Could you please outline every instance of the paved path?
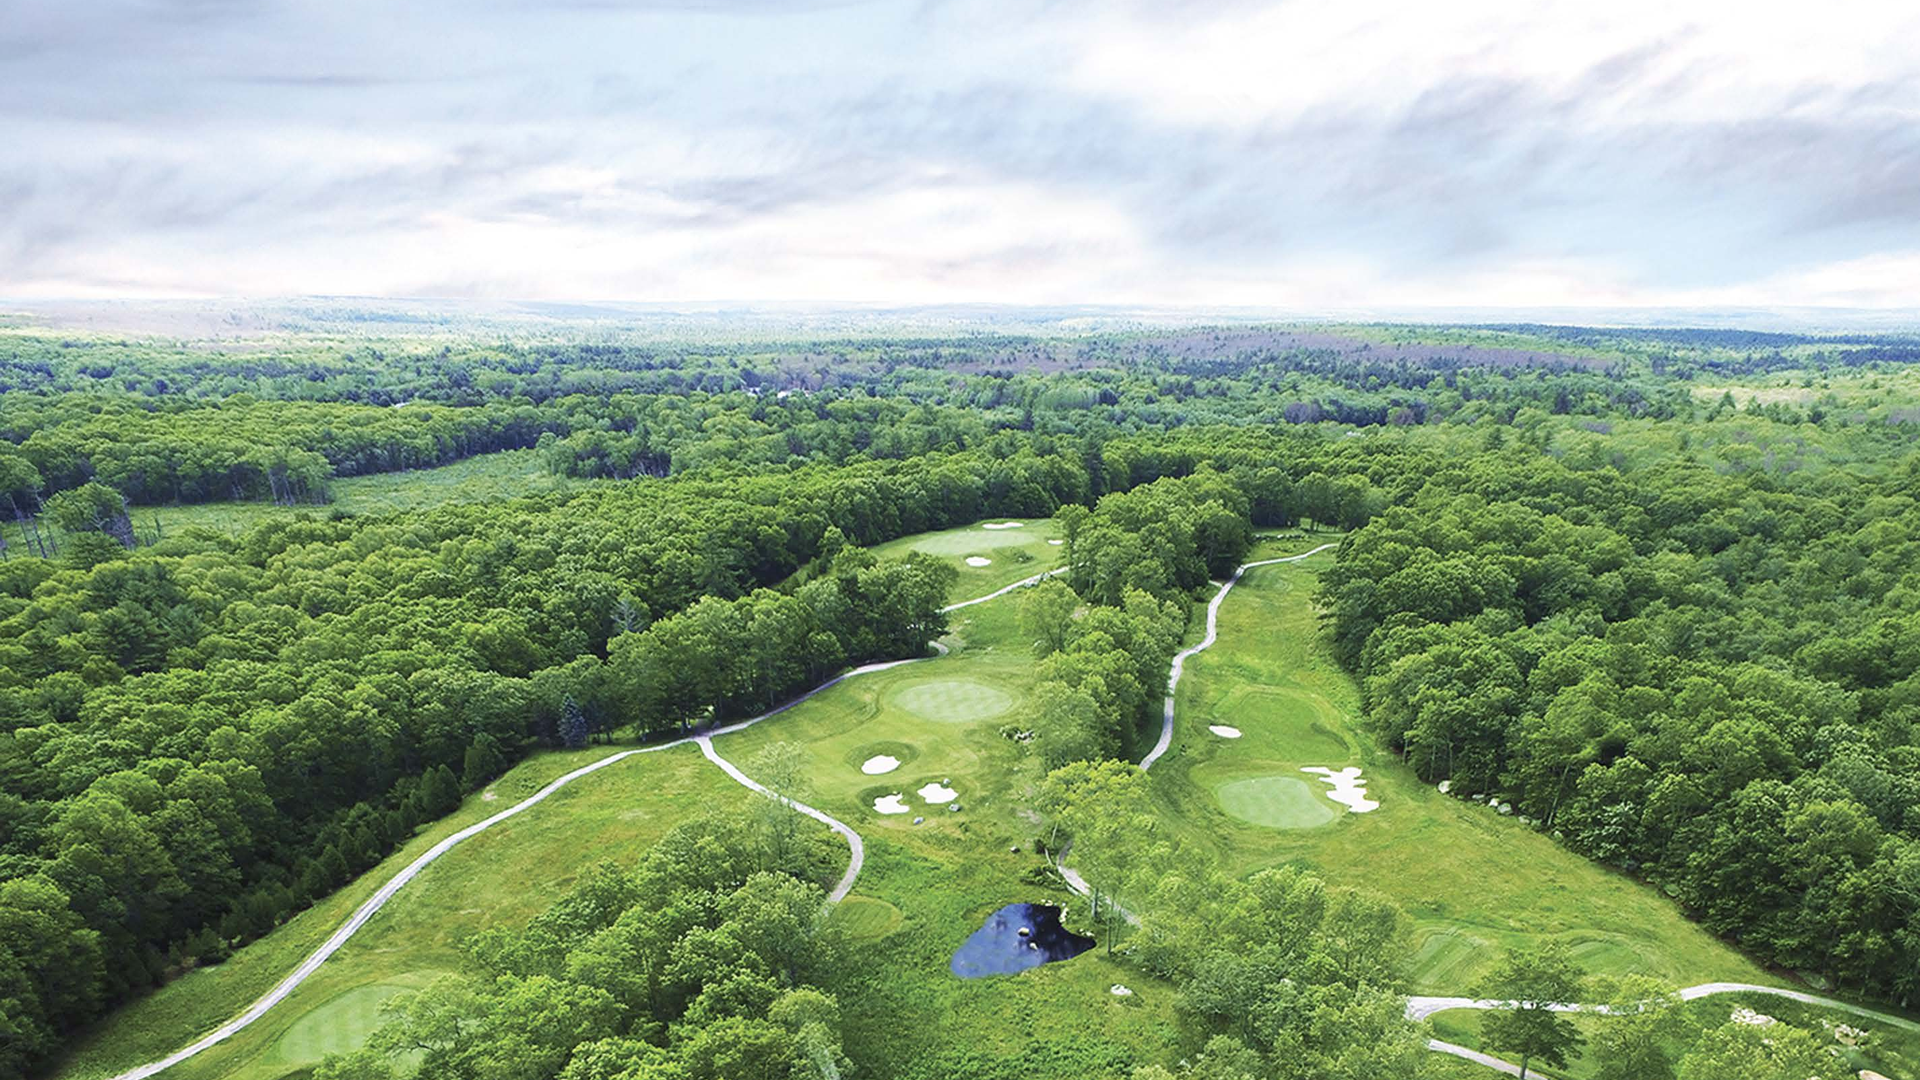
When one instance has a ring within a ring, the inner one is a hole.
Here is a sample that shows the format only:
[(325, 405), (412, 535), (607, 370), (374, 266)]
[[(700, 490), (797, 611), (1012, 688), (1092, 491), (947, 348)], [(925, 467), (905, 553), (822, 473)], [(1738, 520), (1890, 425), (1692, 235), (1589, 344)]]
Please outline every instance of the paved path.
[[(1721, 994), (1738, 993), (1774, 996), (1814, 1006), (1832, 1009), (1875, 1022), (1920, 1032), (1920, 1022), (1884, 1013), (1839, 1000), (1787, 989), (1752, 984), (1719, 982), (1696, 985), (1679, 990), (1676, 995), (1684, 1002)], [(1514, 1002), (1460, 997), (1408, 997), (1406, 1015), (1410, 1020), (1423, 1021), (1439, 1012), (1457, 1009), (1487, 1010), (1509, 1008)], [(1520, 1074), (1519, 1066), (1492, 1056), (1438, 1040), (1429, 1040), (1429, 1049), (1470, 1060), (1516, 1076)], [(1552, 1003), (1545, 1006), (1550, 1011), (1608, 1014), (1614, 1011), (1610, 1006), (1575, 1003)]]
[(1253, 562), (1239, 566), (1219, 590), (1208, 606), (1205, 636), (1201, 642), (1175, 655), (1173, 659), (1163, 709), (1163, 726), (1156, 746), (1141, 760), (1139, 768), (1148, 770), (1170, 747), (1174, 727), (1175, 693), (1187, 659), (1209, 648), (1216, 641), (1218, 612), (1226, 596), (1247, 570), (1257, 567), (1297, 561), (1336, 547), (1338, 543), (1328, 543), (1297, 555)]
[[(572, 782), (631, 757), (690, 744), (697, 745), (706, 757), (739, 783), (761, 794), (772, 794), (715, 752), (710, 741), (713, 736), (735, 733), (787, 710), (848, 679), (930, 659), (922, 657), (868, 664), (850, 670), (760, 715), (709, 731), (652, 746), (615, 753), (559, 777), (528, 798), (443, 839), (396, 874), (369, 898), (318, 948), (277, 985), (238, 1016), (184, 1048), (164, 1058), (118, 1074), (112, 1080), (143, 1080), (209, 1049), (252, 1024), (301, 985), (401, 889), (429, 865), (465, 840), (529, 809)], [(848, 895), (864, 864), (864, 844), (857, 831), (811, 807), (792, 801), (793, 809), (822, 822), (848, 840), (851, 853), (849, 869), (827, 898), (829, 905)], [(950, 612), (1005, 595), (1063, 571), (1058, 569), (1040, 573), (984, 596), (950, 605), (942, 610)], [(938, 641), (930, 643), (938, 656), (947, 655), (949, 647)]]
[(1067, 567), (1059, 567), (1032, 576), (1013, 583), (986, 595), (950, 605), (942, 610), (947, 613), (977, 604), (986, 602), (1028, 586), (1036, 584), (1043, 580), (1066, 572)]
[(741, 784), (768, 797), (784, 803), (787, 807), (825, 824), (848, 841), (851, 855), (848, 869), (826, 898), (827, 906), (836, 904), (847, 896), (864, 865), (864, 846), (862, 837), (850, 827), (825, 813), (791, 798), (782, 797), (749, 777), (715, 751), (709, 736), (698, 736), (694, 740), (708, 760)]

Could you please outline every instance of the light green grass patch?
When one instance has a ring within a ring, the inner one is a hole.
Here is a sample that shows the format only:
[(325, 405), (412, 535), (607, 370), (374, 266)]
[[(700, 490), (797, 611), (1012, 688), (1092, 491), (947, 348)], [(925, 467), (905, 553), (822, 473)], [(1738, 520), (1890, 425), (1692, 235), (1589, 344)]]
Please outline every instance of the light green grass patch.
[(892, 704), (925, 719), (946, 722), (969, 723), (1002, 715), (1012, 708), (1016, 699), (1010, 694), (986, 683), (968, 679), (936, 679), (917, 683), (895, 691), (891, 699)]
[[(939, 558), (956, 569), (958, 577), (950, 595), (953, 602), (971, 599), (1061, 565), (1064, 548), (1047, 542), (1060, 537), (1055, 523), (1049, 518), (1034, 519), (990, 519), (959, 528), (912, 535), (875, 546), (870, 550), (880, 558), (902, 559), (910, 552), (918, 552)], [(983, 524), (1020, 520), (1023, 526), (1015, 529), (986, 530)], [(969, 566), (965, 560), (971, 556), (991, 560), (988, 566)]]
[(1246, 734), (1255, 733), (1258, 742), (1283, 748), (1289, 757), (1330, 765), (1344, 764), (1354, 756), (1354, 749), (1340, 729), (1336, 711), (1324, 696), (1297, 688), (1252, 686), (1237, 687), (1214, 711), (1207, 723), (1234, 726)]
[(830, 918), (830, 924), (842, 932), (852, 941), (869, 942), (885, 938), (901, 927), (904, 918), (899, 909), (887, 901), (868, 896), (850, 896), (835, 908)]
[(1267, 776), (1229, 782), (1215, 789), (1214, 794), (1221, 809), (1230, 816), (1252, 824), (1274, 829), (1301, 829), (1318, 827), (1334, 820), (1337, 813), (1303, 781), (1286, 776)]
[[(317, 1064), (328, 1054), (349, 1053), (364, 1045), (371, 1034), (382, 1022), (381, 1007), (397, 995), (418, 990), (421, 986), (395, 981), (364, 985), (345, 991), (308, 1012), (292, 1024), (266, 1055), (266, 1061), (292, 1067)], [(421, 972), (420, 983), (428, 982), (438, 972)]]

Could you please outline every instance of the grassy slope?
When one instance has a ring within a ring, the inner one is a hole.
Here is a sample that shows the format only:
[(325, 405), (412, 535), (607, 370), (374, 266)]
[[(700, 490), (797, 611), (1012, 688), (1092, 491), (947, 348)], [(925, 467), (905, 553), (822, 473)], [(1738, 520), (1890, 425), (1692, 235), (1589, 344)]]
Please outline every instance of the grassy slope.
[[(369, 1031), (369, 990), (414, 988), (459, 965), (456, 941), (479, 928), (520, 924), (555, 901), (580, 871), (603, 859), (629, 863), (665, 830), (706, 806), (743, 804), (749, 795), (706, 762), (692, 746), (630, 759), (567, 787), (536, 809), (463, 843), (423, 872), (312, 977), (266, 1016), (231, 1039), (167, 1072), (170, 1080), (222, 1077), (267, 1080), (315, 1059), (311, 1052), (342, 1049)], [(78, 1080), (109, 1075), (171, 1052), (240, 1011), (276, 984), (385, 880), (438, 840), (531, 794), (552, 778), (613, 751), (604, 747), (586, 751), (543, 754), (519, 765), (489, 788), (499, 798), (470, 797), (459, 811), (421, 831), (405, 848), (359, 879), (218, 966), (196, 971), (111, 1015), (78, 1043), (55, 1076)]]
[[(1442, 796), (1359, 730), (1357, 690), (1336, 667), (1317, 637), (1312, 595), (1316, 570), (1334, 558), (1331, 551), (1310, 561), (1251, 570), (1221, 608), (1219, 643), (1190, 661), (1180, 688), (1174, 749), (1152, 773), (1169, 822), (1193, 843), (1214, 851), (1237, 873), (1299, 860), (1339, 881), (1371, 886), (1403, 905), (1413, 921), (1416, 951), (1410, 973), (1419, 992), (1458, 993), (1467, 989), (1504, 947), (1548, 936), (1568, 942), (1586, 969), (1596, 973), (1642, 972), (1685, 983), (1713, 980), (1772, 982), (1765, 971), (1685, 919), (1674, 904), (1655, 891), (1566, 851), (1542, 834), (1478, 805)], [(1227, 816), (1214, 803), (1212, 790), (1223, 782), (1261, 775), (1301, 776), (1301, 765), (1363, 765), (1377, 812), (1341, 815), (1325, 828), (1297, 830), (1262, 829)], [(1240, 740), (1219, 740), (1205, 730), (1208, 723), (1233, 724), (1245, 733)], [(1288, 541), (1295, 552), (1311, 545)], [(1287, 553), (1262, 550), (1256, 558)]]

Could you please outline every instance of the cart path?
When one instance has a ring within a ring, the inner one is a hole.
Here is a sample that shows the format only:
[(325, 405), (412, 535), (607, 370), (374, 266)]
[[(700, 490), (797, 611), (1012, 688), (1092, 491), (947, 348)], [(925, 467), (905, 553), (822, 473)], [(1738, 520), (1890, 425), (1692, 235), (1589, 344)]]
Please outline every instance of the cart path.
[(1185, 660), (1212, 646), (1216, 640), (1218, 612), (1226, 596), (1247, 570), (1263, 566), (1298, 561), (1339, 546), (1336, 542), (1324, 544), (1301, 554), (1246, 563), (1236, 568), (1232, 575), (1219, 589), (1207, 608), (1206, 633), (1201, 642), (1175, 655), (1172, 661), (1164, 704), (1162, 729), (1156, 745), (1141, 761), (1139, 767), (1147, 771), (1170, 747), (1174, 728), (1175, 708), (1175, 691), (1183, 673)]
[[(631, 757), (693, 744), (730, 777), (755, 792), (778, 798), (712, 749), (711, 737), (738, 732), (786, 711), (851, 678), (943, 656), (950, 651), (944, 643), (932, 641), (935, 656), (872, 663), (849, 670), (772, 709), (748, 719), (659, 744), (611, 754), (558, 777), (526, 799), (442, 839), (388, 880), (285, 978), (243, 1012), (187, 1046), (166, 1057), (117, 1074), (111, 1080), (143, 1080), (202, 1053), (248, 1027), (291, 994), (420, 872), (465, 840), (534, 807), (568, 784)], [(864, 841), (854, 829), (811, 807), (789, 800), (789, 804), (797, 811), (822, 822), (848, 840), (851, 854), (849, 869), (829, 895), (827, 903), (835, 904), (849, 893), (864, 864)], [(1063, 568), (1040, 573), (986, 595), (942, 608), (947, 613), (1005, 595), (1062, 572)]]
[[(1920, 1032), (1920, 1022), (1874, 1010), (1840, 1000), (1788, 989), (1741, 983), (1716, 982), (1691, 986), (1677, 991), (1677, 997), (1684, 1002), (1721, 994), (1740, 993), (1772, 996), (1842, 1012), (1875, 1022)], [(1516, 1003), (1509, 1001), (1455, 997), (1408, 997), (1406, 1011), (1407, 1019), (1422, 1022), (1436, 1013), (1455, 1009), (1494, 1010), (1512, 1007)], [(1435, 1039), (1428, 1042), (1428, 1049), (1463, 1058), (1515, 1076), (1521, 1075), (1519, 1066), (1490, 1055)], [(1611, 1006), (1573, 1003), (1549, 1003), (1543, 1007), (1551, 1011), (1609, 1014), (1614, 1011)]]

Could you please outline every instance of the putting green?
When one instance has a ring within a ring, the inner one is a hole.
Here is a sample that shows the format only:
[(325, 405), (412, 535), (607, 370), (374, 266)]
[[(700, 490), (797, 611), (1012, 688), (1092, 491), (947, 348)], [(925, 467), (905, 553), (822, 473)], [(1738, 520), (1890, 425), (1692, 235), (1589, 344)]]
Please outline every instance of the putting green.
[(962, 679), (949, 679), (915, 683), (899, 688), (890, 697), (895, 706), (926, 719), (948, 722), (970, 722), (997, 716), (1009, 710), (1016, 700), (1011, 694), (984, 683)]
[(396, 995), (420, 988), (390, 981), (355, 987), (333, 997), (297, 1019), (276, 1042), (270, 1054), (272, 1060), (290, 1066), (317, 1063), (330, 1053), (348, 1053), (360, 1048), (381, 1022), (380, 1007)]
[(875, 941), (890, 935), (902, 925), (903, 915), (893, 904), (877, 898), (851, 895), (834, 908), (829, 922), (854, 941)]
[(1283, 829), (1305, 829), (1327, 824), (1338, 815), (1306, 782), (1291, 777), (1266, 776), (1227, 783), (1215, 789), (1215, 797), (1221, 809), (1230, 816), (1260, 826)]

